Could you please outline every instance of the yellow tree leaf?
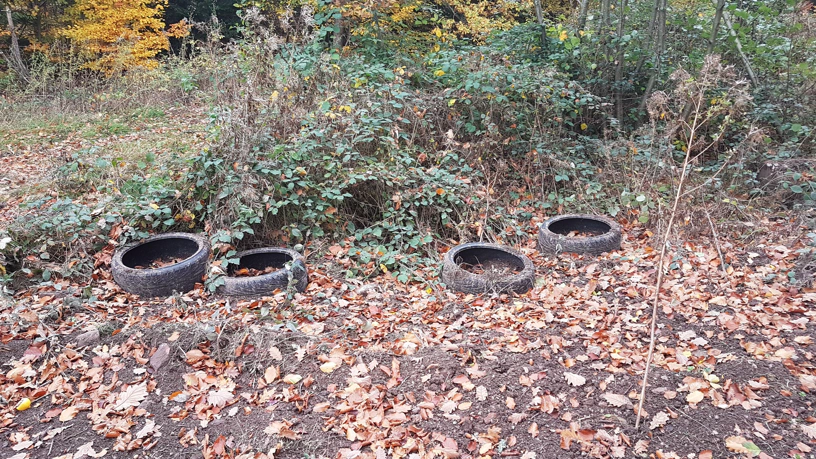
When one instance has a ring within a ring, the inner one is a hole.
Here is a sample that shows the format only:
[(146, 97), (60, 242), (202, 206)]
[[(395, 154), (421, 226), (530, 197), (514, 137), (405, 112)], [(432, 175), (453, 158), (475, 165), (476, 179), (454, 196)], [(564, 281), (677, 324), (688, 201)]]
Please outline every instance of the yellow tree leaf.
[(104, 72), (108, 76), (135, 67), (155, 68), (157, 64), (154, 58), (163, 51), (169, 49), (169, 42), (164, 30), (165, 24), (163, 18), (164, 10), (167, 5), (167, 0), (79, 0), (69, 9), (68, 16), (76, 19), (73, 24), (63, 29), (60, 34), (72, 41), (79, 51), (79, 55), (87, 59), (85, 66), (90, 69)]

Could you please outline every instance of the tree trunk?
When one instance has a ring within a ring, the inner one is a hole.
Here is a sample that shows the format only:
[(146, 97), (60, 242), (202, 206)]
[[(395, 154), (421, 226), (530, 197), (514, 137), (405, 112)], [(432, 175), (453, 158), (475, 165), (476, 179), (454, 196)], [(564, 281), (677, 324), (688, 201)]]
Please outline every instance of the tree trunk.
[(656, 42), (653, 64), (653, 72), (649, 80), (645, 89), (639, 105), (639, 110), (642, 111), (645, 107), (649, 97), (653, 89), (657, 79), (662, 71), (662, 56), (665, 49), (667, 9), (667, 0), (657, 0), (656, 5), (657, 9), (656, 14), (657, 23)]
[(725, 0), (718, 0), (716, 8), (715, 16), (713, 20), (713, 23), (711, 35), (708, 48), (707, 50), (707, 54), (711, 54), (713, 52), (717, 36), (720, 23), (724, 9), (725, 4)]
[(538, 24), (541, 30), (541, 45), (543, 49), (546, 45), (547, 36), (546, 38), (546, 32), (544, 28), (543, 13), (542, 9), (541, 0), (534, 0), (535, 11)]
[(622, 39), (625, 26), (627, 0), (621, 0), (620, 7), (617, 34), (618, 41), (617, 45), (615, 79), (616, 103), (616, 115), (618, 119), (619, 126), (623, 126), (624, 109), (623, 104), (623, 91), (622, 86), (624, 63), (624, 45)]
[(758, 81), (749, 60), (744, 52), (740, 41), (734, 29), (728, 12), (723, 9), (722, 16), (726, 26), (728, 28), (730, 35), (734, 38), (737, 50), (742, 60), (751, 81), (754, 86), (758, 86)]
[(341, 52), (343, 45), (343, 35), (342, 14), (338, 13), (338, 15), (334, 18), (333, 47), (336, 51)]
[[(578, 30), (581, 31), (585, 29), (587, 18), (588, 12), (589, 0), (580, 0), (580, 9), (578, 21)], [(541, 0), (537, 0), (538, 4)]]
[(11, 43), (10, 56), (5, 57), (11, 67), (20, 78), (28, 82), (28, 70), (21, 56), (18, 40), (15, 27), (13, 21), (10, 7), (7, 5), (5, 9), (11, 38)]
[(644, 64), (647, 59), (647, 54), (652, 48), (658, 34), (656, 30), (655, 30), (658, 14), (662, 0), (656, 0), (650, 16), (649, 26), (647, 30), (648, 35), (646, 41), (647, 45), (643, 52), (643, 56), (639, 59), (634, 72), (636, 74), (640, 73)]
[(609, 11), (610, 9), (610, 0), (601, 0), (601, 19), (598, 23), (597, 34), (601, 35), (601, 32), (605, 32), (608, 28), (609, 21), (610, 15)]

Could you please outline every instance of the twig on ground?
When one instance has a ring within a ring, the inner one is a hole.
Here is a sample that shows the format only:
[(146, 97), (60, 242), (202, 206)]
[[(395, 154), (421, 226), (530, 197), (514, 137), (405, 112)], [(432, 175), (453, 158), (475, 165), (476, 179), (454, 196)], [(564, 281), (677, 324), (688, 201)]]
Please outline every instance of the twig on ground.
[(718, 240), (718, 235), (708, 210), (707, 205), (704, 205), (703, 207), (712, 232), (714, 242), (721, 262), (720, 266), (722, 270), (723, 274), (727, 276), (726, 264), (725, 259)]
[[(646, 361), (640, 397), (637, 410), (636, 424), (635, 429), (639, 428), (646, 392), (649, 370), (653, 357), (656, 339), (656, 321), (660, 296), (660, 292), (664, 275), (664, 262), (666, 254), (668, 242), (672, 229), (680, 200), (683, 194), (682, 191), (687, 176), (691, 152), (692, 148), (687, 148), (682, 166), (680, 179), (676, 193), (669, 220), (662, 241), (662, 246), (657, 268), (658, 276), (656, 282), (650, 328), (650, 338), (649, 349)], [(688, 145), (693, 145), (693, 142), (701, 111), (700, 108), (701, 102), (698, 98), (693, 124), (692, 122)]]

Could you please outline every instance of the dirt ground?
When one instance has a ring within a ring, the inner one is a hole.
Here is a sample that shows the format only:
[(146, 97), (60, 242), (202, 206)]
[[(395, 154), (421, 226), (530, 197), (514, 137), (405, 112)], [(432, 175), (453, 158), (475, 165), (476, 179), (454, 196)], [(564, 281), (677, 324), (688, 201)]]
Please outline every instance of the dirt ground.
[[(816, 292), (791, 281), (801, 245), (794, 221), (767, 222), (769, 235), (786, 239), (751, 241), (750, 247), (741, 250), (737, 233), (727, 235), (726, 272), (713, 243), (704, 239), (673, 248), (658, 319), (658, 334), (641, 425), (636, 429), (636, 410), (648, 348), (656, 254), (649, 232), (628, 224), (622, 250), (594, 258), (565, 254), (548, 258), (536, 252), (533, 239), (525, 248), (537, 267), (537, 287), (522, 296), (463, 295), (437, 287), (399, 284), (385, 277), (365, 283), (328, 274), (343, 255), (310, 258), (310, 285), (286, 308), (283, 295), (239, 301), (207, 296), (202, 289), (158, 301), (146, 301), (119, 291), (103, 265), (98, 269), (91, 302), (67, 281), (59, 286), (29, 290), (4, 300), (0, 314), (0, 458), (158, 457), (333, 458), (519, 458), (588, 457), (717, 458), (732, 457), (813, 458), (816, 439), (816, 369), (813, 364)], [(15, 408), (27, 397), (32, 407), (21, 411)]]

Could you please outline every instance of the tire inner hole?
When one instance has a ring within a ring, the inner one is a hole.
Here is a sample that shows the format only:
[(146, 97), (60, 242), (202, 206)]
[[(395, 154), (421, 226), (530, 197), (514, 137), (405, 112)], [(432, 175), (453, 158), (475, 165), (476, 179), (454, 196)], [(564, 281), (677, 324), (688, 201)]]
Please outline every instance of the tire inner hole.
[(573, 218), (566, 218), (568, 219), (559, 220), (550, 224), (548, 228), (553, 233), (565, 236), (574, 237), (589, 237), (601, 235), (610, 231), (611, 227), (607, 224), (603, 222), (589, 219)]
[(522, 260), (511, 254), (498, 250), (482, 248), (465, 249), (458, 253), (455, 258), (456, 264), (461, 268), (474, 274), (492, 277), (505, 277), (517, 274), (523, 270), (524, 264)]
[(135, 247), (127, 251), (122, 257), (122, 262), (124, 266), (135, 269), (154, 269), (174, 265), (190, 258), (199, 250), (199, 246), (195, 241), (182, 238), (169, 238), (149, 242)]
[(228, 268), (228, 275), (234, 277), (249, 277), (268, 274), (284, 268), (287, 262), (293, 261), (293, 257), (284, 253), (257, 253), (242, 256), (238, 265), (233, 265)]

